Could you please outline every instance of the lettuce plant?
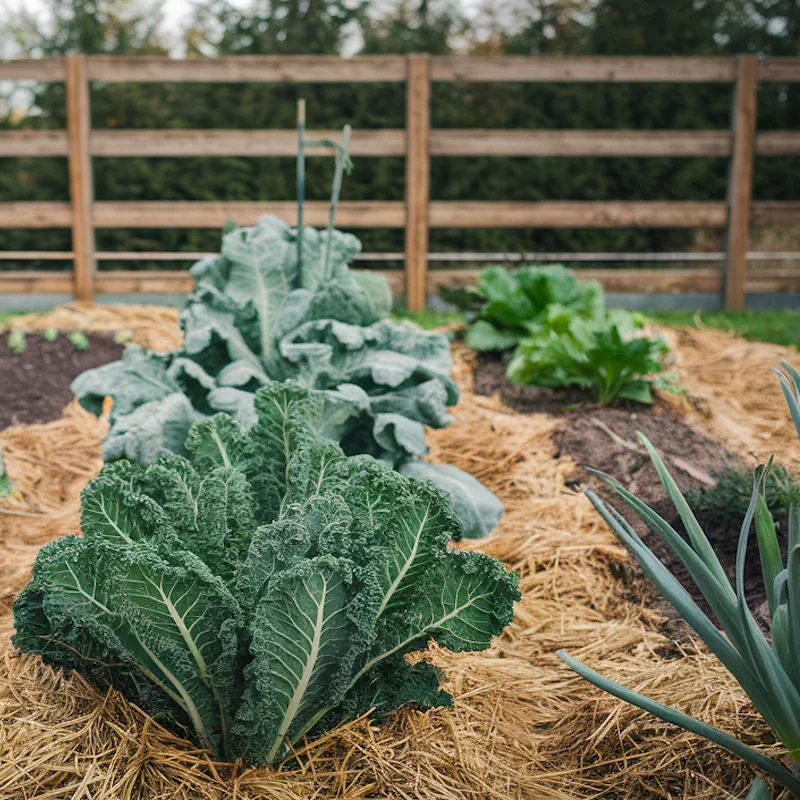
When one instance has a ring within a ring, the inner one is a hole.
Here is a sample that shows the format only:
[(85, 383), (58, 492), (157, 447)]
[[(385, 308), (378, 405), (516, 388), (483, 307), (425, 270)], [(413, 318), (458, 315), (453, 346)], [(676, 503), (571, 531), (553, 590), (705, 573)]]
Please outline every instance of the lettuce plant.
[(190, 270), (197, 283), (179, 318), (185, 344), (166, 356), (129, 345), (122, 360), (84, 373), (73, 382), (72, 389), (84, 407), (99, 415), (105, 395), (114, 397), (110, 430), (104, 445), (105, 461), (126, 458), (148, 464), (165, 452), (186, 454), (186, 438), (192, 423), (219, 412), (229, 413), (246, 427), (255, 423), (254, 394), (258, 388), (291, 378), (320, 393), (326, 402), (326, 435), (336, 439), (347, 454), (367, 453), (417, 477), (428, 479), (450, 492), (469, 538), (487, 535), (497, 525), (503, 509), (496, 497), (463, 471), (418, 461), (426, 451), (425, 426), (440, 428), (451, 422), (446, 408), (458, 402), (458, 388), (450, 377), (452, 362), (447, 337), (386, 319), (391, 309), (391, 292), (382, 276), (350, 272), (348, 263), (361, 247), (355, 236), (334, 230), (296, 229), (273, 217), (263, 217), (256, 226), (229, 230), (223, 237), (220, 256), (201, 261)]
[[(793, 765), (793, 772), (724, 732), (615, 683), (561, 651), (558, 655), (577, 673), (595, 685), (621, 699), (721, 745), (774, 777), (800, 798), (800, 610), (800, 507), (792, 507), (789, 516), (787, 564), (782, 561), (775, 525), (763, 493), (764, 469), (757, 472), (751, 499), (741, 527), (737, 551), (735, 585), (730, 582), (718, 558), (679, 489), (649, 442), (642, 437), (660, 478), (685, 527), (689, 541), (684, 540), (663, 518), (608, 476), (602, 476), (621, 498), (679, 557), (721, 624), (721, 631), (711, 622), (667, 568), (656, 558), (626, 519), (592, 492), (586, 493), (595, 507), (664, 596), (732, 674), (785, 747)], [(744, 593), (744, 572), (748, 538), (754, 521), (771, 623), (771, 634), (768, 638), (755, 622)], [(800, 436), (800, 373), (784, 363), (785, 372), (779, 374), (781, 385)], [(764, 786), (753, 790), (755, 797), (765, 793)]]
[(636, 335), (636, 322), (623, 318), (617, 321), (611, 319), (591, 320), (573, 318), (561, 333), (553, 330), (537, 332), (520, 342), (507, 368), (507, 378), (514, 383), (553, 387), (577, 387), (594, 393), (599, 404), (606, 405), (617, 399), (625, 399), (645, 403), (652, 403), (650, 387), (654, 384), (662, 388), (671, 388), (663, 379), (655, 377), (663, 368), (663, 359), (669, 349), (662, 339)]
[(445, 298), (466, 309), (471, 322), (466, 337), (467, 345), (478, 351), (513, 351), (507, 370), (507, 378), (514, 383), (558, 388), (573, 387), (594, 392), (600, 404), (608, 404), (618, 398), (652, 403), (650, 387), (670, 388), (667, 382), (653, 376), (663, 370), (663, 358), (669, 350), (663, 340), (637, 334), (644, 322), (642, 316), (623, 310), (607, 310), (601, 285), (595, 281), (579, 280), (576, 274), (559, 265), (524, 267), (513, 272), (496, 266), (483, 272), (477, 286), (450, 292)]
[(572, 318), (596, 318), (606, 311), (601, 285), (595, 281), (581, 281), (570, 271), (560, 265), (542, 266), (526, 266), (514, 271), (498, 266), (483, 271), (476, 287), (461, 293), (460, 298), (450, 297), (467, 310), (473, 309), (473, 320), (467, 332), (466, 341), (471, 348), (480, 351), (502, 351), (512, 349), (533, 330), (556, 328)]
[(381, 715), (408, 704), (427, 708), (451, 703), (436, 669), (424, 660), (406, 658), (434, 641), (453, 651), (483, 650), (511, 622), (518, 581), (498, 561), (483, 554), (452, 549), (449, 542), (460, 539), (461, 526), (446, 496), (426, 482), (409, 479), (369, 456), (347, 457), (339, 446), (323, 437), (325, 407), (319, 395), (286, 382), (260, 390), (255, 397), (256, 423), (247, 431), (223, 413), (193, 426), (187, 443), (188, 459), (167, 455), (147, 467), (123, 461), (107, 465), (83, 492), (82, 535), (69, 535), (48, 544), (38, 553), (31, 580), (15, 602), (15, 645), (54, 664), (77, 670), (102, 687), (111, 684), (169, 728), (187, 734), (218, 757), (272, 765), (291, 753), (291, 745), (374, 708)]

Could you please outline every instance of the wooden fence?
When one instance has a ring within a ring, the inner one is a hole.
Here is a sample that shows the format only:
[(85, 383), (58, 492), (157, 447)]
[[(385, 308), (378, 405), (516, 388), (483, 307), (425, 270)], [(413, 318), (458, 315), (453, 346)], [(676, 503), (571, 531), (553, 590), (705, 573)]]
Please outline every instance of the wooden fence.
[[(294, 202), (97, 202), (93, 201), (91, 158), (106, 156), (294, 156), (297, 138), (294, 130), (90, 130), (90, 82), (405, 82), (407, 103), (405, 129), (355, 130), (352, 137), (353, 156), (406, 156), (405, 202), (341, 202), (336, 222), (344, 228), (382, 227), (405, 228), (405, 270), (386, 272), (396, 292), (405, 291), (407, 307), (418, 310), (439, 286), (475, 278), (474, 269), (428, 269), (429, 228), (630, 227), (708, 227), (728, 230), (724, 269), (588, 269), (581, 274), (599, 278), (610, 291), (651, 292), (723, 292), (727, 309), (744, 308), (745, 292), (800, 292), (800, 271), (773, 269), (747, 272), (748, 231), (751, 224), (800, 223), (800, 202), (751, 202), (754, 156), (800, 156), (800, 130), (757, 132), (756, 101), (758, 84), (800, 82), (800, 58), (710, 57), (431, 57), (423, 55), (354, 58), (258, 56), (184, 60), (151, 57), (72, 56), (56, 59), (0, 61), (0, 80), (64, 81), (66, 88), (67, 131), (0, 131), (0, 156), (67, 156), (69, 168), (70, 202), (0, 202), (0, 228), (72, 228), (72, 252), (0, 252), (0, 259), (73, 260), (72, 272), (0, 272), (0, 293), (73, 293), (80, 300), (92, 300), (96, 294), (186, 292), (192, 283), (184, 271), (97, 271), (96, 262), (105, 260), (180, 261), (191, 257), (184, 253), (104, 253), (94, 250), (94, 230), (105, 228), (220, 228), (228, 217), (247, 225), (268, 212), (295, 223)], [(430, 128), (430, 86), (438, 81), (725, 83), (733, 88), (731, 130), (438, 130)], [(444, 156), (709, 156), (730, 158), (729, 189), (727, 202), (430, 202), (429, 194), (430, 158)], [(323, 225), (327, 222), (327, 203), (306, 204), (306, 224)], [(336, 138), (336, 131), (308, 131), (311, 138)]]

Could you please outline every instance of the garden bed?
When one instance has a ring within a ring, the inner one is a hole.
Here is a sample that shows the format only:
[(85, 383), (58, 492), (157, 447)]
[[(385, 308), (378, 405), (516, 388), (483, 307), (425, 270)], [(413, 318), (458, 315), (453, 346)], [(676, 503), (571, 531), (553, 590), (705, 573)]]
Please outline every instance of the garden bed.
[(91, 333), (87, 337), (87, 348), (79, 349), (64, 335), (59, 335), (53, 342), (40, 335), (26, 335), (24, 342), (24, 352), (16, 353), (9, 345), (9, 336), (0, 336), (0, 429), (16, 424), (45, 422), (58, 419), (73, 396), (69, 384), (82, 372), (120, 358), (124, 346), (116, 342), (111, 334)]
[[(114, 692), (104, 697), (78, 677), (65, 677), (30, 657), (16, 657), (5, 644), (10, 627), (10, 600), (25, 582), (38, 546), (78, 527), (79, 491), (100, 466), (100, 446), (107, 424), (73, 406), (55, 423), (14, 427), (0, 434), (0, 445), (18, 492), (0, 505), (0, 561), (5, 568), (0, 589), (5, 660), (0, 663), (0, 797), (79, 796), (102, 800), (157, 797), (196, 798), (414, 797), (429, 800), (501, 798), (636, 798), (688, 797), (705, 800), (742, 796), (753, 774), (740, 760), (715, 746), (635, 710), (592, 688), (560, 664), (554, 651), (562, 647), (610, 677), (697, 716), (772, 754), (778, 752), (771, 734), (726, 670), (700, 645), (689, 639), (677, 647), (664, 635), (662, 615), (645, 600), (653, 595), (579, 489), (586, 479), (580, 464), (603, 456), (611, 461), (596, 464), (621, 477), (645, 478), (639, 455), (615, 442), (593, 419), (627, 442), (638, 424), (655, 438), (664, 428), (671, 452), (707, 473), (723, 455), (750, 464), (776, 450), (784, 464), (798, 471), (798, 456), (787, 448), (792, 428), (770, 366), (791, 353), (777, 346), (750, 344), (716, 332), (694, 331), (673, 338), (686, 399), (633, 418), (591, 411), (518, 413), (497, 397), (472, 393), (473, 359), (457, 346), (455, 376), (463, 391), (451, 428), (429, 433), (432, 460), (465, 468), (504, 500), (507, 514), (490, 538), (466, 545), (495, 555), (520, 573), (523, 596), (513, 624), (488, 652), (475, 654), (433, 653), (456, 700), (452, 709), (398, 712), (380, 726), (361, 719), (305, 747), (281, 773), (210, 762), (208, 755), (172, 736)], [(115, 324), (153, 338), (157, 326), (143, 324), (135, 309), (116, 312)], [(158, 327), (160, 341), (175, 341), (174, 317)], [(71, 311), (84, 330), (92, 330), (92, 311)], [(590, 426), (589, 445), (579, 448), (582, 426)], [(693, 436), (673, 426), (687, 424)]]

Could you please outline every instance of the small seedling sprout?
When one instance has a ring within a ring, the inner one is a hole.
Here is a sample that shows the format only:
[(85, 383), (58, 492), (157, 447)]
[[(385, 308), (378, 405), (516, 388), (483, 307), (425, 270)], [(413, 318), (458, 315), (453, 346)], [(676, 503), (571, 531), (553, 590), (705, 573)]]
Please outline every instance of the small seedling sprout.
[(54, 327), (49, 327), (43, 331), (42, 335), (45, 340), (49, 342), (54, 342), (57, 340), (59, 333), (58, 329)]
[(89, 341), (85, 333), (78, 331), (72, 331), (67, 336), (68, 339), (78, 351), (83, 351), (89, 348)]
[(21, 330), (12, 330), (8, 336), (8, 346), (15, 354), (20, 355), (25, 351), (26, 347), (25, 336), (25, 332)]

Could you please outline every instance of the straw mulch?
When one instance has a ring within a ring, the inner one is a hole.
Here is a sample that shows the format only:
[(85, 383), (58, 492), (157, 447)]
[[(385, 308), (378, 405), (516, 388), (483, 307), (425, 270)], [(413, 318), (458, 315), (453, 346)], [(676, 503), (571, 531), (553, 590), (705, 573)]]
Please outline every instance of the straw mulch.
[(33, 313), (11, 318), (5, 327), (12, 330), (18, 329), (30, 332), (41, 332), (48, 328), (69, 331), (77, 330), (99, 332), (129, 331), (133, 341), (149, 349), (165, 352), (180, 346), (183, 337), (177, 325), (178, 309), (159, 306), (129, 306), (95, 305), (75, 302), (63, 305), (45, 314)]
[[(486, 798), (686, 798), (712, 800), (742, 796), (753, 775), (738, 759), (694, 736), (661, 723), (593, 689), (559, 664), (553, 652), (562, 646), (612, 678), (710, 722), (771, 753), (778, 753), (774, 740), (729, 674), (699, 645), (683, 641), (681, 649), (661, 634), (661, 619), (650, 607), (651, 592), (583, 497), (564, 487), (574, 465), (556, 455), (551, 436), (558, 420), (545, 415), (517, 415), (495, 400), (470, 394), (468, 354), (457, 348), (456, 378), (465, 390), (451, 429), (431, 432), (432, 458), (470, 470), (502, 498), (508, 509), (498, 532), (475, 546), (500, 558), (520, 573), (523, 595), (513, 624), (487, 653), (454, 655), (434, 649), (431, 657), (444, 670), (456, 703), (451, 709), (422, 712), (403, 710), (379, 725), (360, 719), (299, 751), (296, 763), (278, 772), (217, 763), (165, 731), (115, 693), (101, 694), (77, 676), (66, 677), (6, 648), (0, 664), (0, 798), (181, 799), (421, 798), (425, 800), (482, 800)], [(71, 407), (58, 423), (7, 430), (0, 439), (21, 494), (4, 505), (18, 515), (0, 514), (5, 600), (23, 584), (38, 544), (75, 528), (80, 486), (98, 467), (104, 424)], [(680, 344), (680, 369), (693, 396), (702, 399), (711, 435), (728, 436), (740, 407), (758, 412), (758, 453), (781, 449), (785, 408), (774, 383), (757, 392), (733, 361), (713, 374), (713, 387), (698, 364), (722, 354), (750, 365), (752, 346), (702, 331)], [(742, 450), (754, 447), (749, 432)], [(773, 351), (760, 370), (777, 360)]]

